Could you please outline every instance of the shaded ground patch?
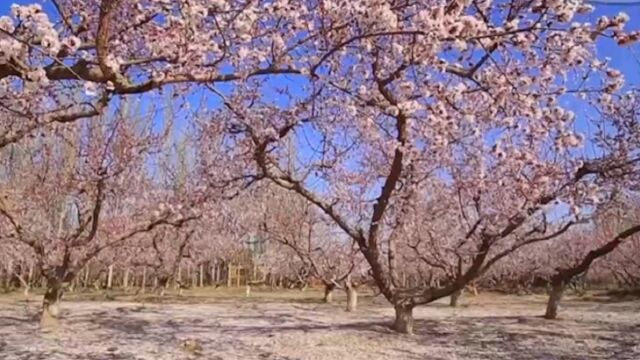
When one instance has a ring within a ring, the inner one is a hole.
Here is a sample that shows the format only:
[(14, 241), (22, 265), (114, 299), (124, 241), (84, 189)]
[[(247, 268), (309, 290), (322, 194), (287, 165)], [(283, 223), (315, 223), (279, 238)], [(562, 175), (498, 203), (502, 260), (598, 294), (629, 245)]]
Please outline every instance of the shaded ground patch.
[[(311, 301), (286, 302), (282, 299), (225, 300), (217, 303), (192, 299), (174, 303), (141, 303), (110, 301), (68, 301), (63, 304), (66, 316), (54, 332), (41, 332), (33, 316), (37, 309), (37, 302), (28, 305), (18, 302), (0, 302), (0, 359), (85, 359), (90, 360), (123, 359), (269, 359), (273, 360), (332, 359), (514, 359), (518, 360), (549, 359), (575, 360), (582, 359), (640, 359), (640, 304), (636, 302), (621, 302), (609, 303), (574, 300), (567, 301), (561, 312), (562, 320), (547, 321), (538, 316), (544, 309), (544, 296), (503, 296), (487, 295), (465, 299), (466, 306), (454, 309), (438, 304), (416, 308), (416, 336), (405, 336), (394, 333), (387, 326), (393, 314), (389, 307), (367, 301), (357, 313), (344, 313), (342, 303), (322, 304)], [(185, 350), (184, 343), (196, 343), (197, 351)]]

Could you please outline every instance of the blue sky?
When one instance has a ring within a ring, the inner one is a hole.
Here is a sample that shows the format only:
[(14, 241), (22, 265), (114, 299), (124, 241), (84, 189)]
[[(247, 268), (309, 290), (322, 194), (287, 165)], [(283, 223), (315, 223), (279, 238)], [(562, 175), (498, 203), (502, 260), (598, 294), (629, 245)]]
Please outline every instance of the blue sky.
[[(599, 57), (610, 57), (612, 65), (624, 73), (628, 83), (635, 85), (640, 85), (640, 49), (637, 45), (635, 46), (621, 48), (612, 41), (600, 41), (597, 45), (597, 49)], [(627, 26), (628, 29), (640, 29), (640, 1), (636, 1), (636, 4), (624, 5), (614, 5), (594, 4), (596, 11), (588, 16), (590, 22), (595, 23), (598, 17), (604, 15), (612, 17), (620, 12), (625, 12), (630, 16), (630, 20)]]

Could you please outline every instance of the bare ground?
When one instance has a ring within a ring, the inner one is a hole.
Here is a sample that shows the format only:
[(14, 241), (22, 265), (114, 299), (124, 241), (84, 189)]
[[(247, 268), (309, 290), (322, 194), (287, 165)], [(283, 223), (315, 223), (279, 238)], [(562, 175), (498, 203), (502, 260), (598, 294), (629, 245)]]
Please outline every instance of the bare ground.
[(250, 299), (241, 298), (239, 293), (214, 296), (191, 294), (181, 298), (171, 297), (161, 303), (133, 302), (125, 296), (124, 301), (87, 301), (77, 297), (63, 303), (64, 318), (56, 329), (42, 332), (35, 317), (38, 303), (34, 300), (28, 303), (11, 298), (0, 299), (0, 359), (58, 360), (175, 359), (254, 359), (265, 360), (324, 359), (365, 360), (382, 359), (507, 359), (511, 360), (544, 359), (582, 360), (587, 359), (640, 359), (640, 301), (617, 302), (570, 300), (561, 308), (561, 320), (547, 321), (537, 316), (544, 311), (544, 297), (483, 295), (464, 299), (462, 308), (453, 309), (440, 302), (415, 309), (416, 336), (397, 335), (387, 328), (394, 311), (380, 299), (366, 299), (356, 313), (343, 312), (344, 298), (338, 297), (336, 304), (320, 304), (318, 292), (265, 294), (255, 292)]

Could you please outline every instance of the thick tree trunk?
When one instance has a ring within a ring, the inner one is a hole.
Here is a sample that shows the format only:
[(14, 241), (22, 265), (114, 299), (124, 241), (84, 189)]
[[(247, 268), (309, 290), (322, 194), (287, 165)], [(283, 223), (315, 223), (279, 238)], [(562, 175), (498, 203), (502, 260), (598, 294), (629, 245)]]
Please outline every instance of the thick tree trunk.
[(79, 282), (78, 278), (74, 278), (71, 282), (69, 288), (68, 286), (68, 291), (70, 292), (74, 292), (79, 286)]
[(164, 296), (169, 285), (169, 278), (164, 276), (163, 276), (159, 278), (158, 279), (158, 286), (159, 294), (162, 298)]
[(549, 296), (546, 312), (544, 317), (547, 319), (556, 319), (557, 317), (558, 308), (564, 292), (566, 282), (562, 280), (552, 280), (552, 287)]
[(408, 334), (413, 334), (413, 325), (414, 321), (413, 316), (413, 306), (407, 305), (395, 305), (395, 320), (392, 327), (394, 331), (401, 333)]
[(347, 286), (346, 290), (347, 296), (347, 303), (346, 310), (347, 312), (351, 312), (356, 311), (358, 302), (358, 296), (356, 288), (353, 286)]
[(324, 296), (323, 301), (326, 303), (332, 303), (333, 299), (333, 292), (335, 288), (335, 285), (331, 284), (325, 284)]
[(456, 307), (458, 306), (459, 300), (462, 295), (463, 290), (461, 289), (456, 291), (450, 295), (450, 307)]
[(63, 291), (59, 281), (47, 280), (47, 289), (44, 295), (42, 307), (41, 322), (41, 326), (46, 327), (52, 325), (56, 325), (60, 316), (60, 302), (62, 297)]
[(204, 285), (204, 265), (202, 264), (200, 264), (199, 269), (199, 287), (203, 287)]

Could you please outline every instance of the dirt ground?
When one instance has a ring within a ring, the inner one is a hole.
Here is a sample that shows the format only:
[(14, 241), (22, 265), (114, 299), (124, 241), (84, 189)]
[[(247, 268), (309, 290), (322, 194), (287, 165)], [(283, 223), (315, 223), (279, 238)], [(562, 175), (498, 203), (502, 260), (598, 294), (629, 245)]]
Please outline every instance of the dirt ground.
[(394, 312), (382, 299), (363, 299), (360, 309), (354, 313), (343, 312), (344, 298), (338, 295), (334, 304), (323, 304), (318, 301), (320, 293), (312, 291), (300, 292), (261, 293), (254, 291), (251, 298), (243, 298), (241, 293), (210, 296), (195, 293), (156, 301), (133, 302), (131, 297), (116, 296), (116, 301), (87, 300), (81, 296), (72, 296), (63, 303), (64, 318), (56, 329), (42, 332), (36, 319), (38, 303), (36, 296), (28, 304), (16, 297), (0, 297), (0, 359), (56, 360), (60, 359), (105, 360), (254, 359), (264, 360), (333, 359), (343, 360), (374, 359), (510, 359), (578, 360), (589, 359), (640, 359), (640, 301), (569, 300), (561, 307), (561, 320), (547, 321), (539, 317), (544, 310), (544, 296), (505, 296), (488, 294), (465, 298), (459, 308), (448, 308), (444, 301), (415, 309), (416, 332), (414, 336), (398, 335), (387, 329)]

